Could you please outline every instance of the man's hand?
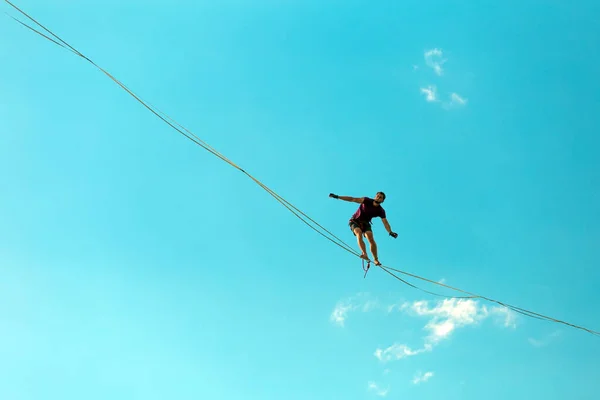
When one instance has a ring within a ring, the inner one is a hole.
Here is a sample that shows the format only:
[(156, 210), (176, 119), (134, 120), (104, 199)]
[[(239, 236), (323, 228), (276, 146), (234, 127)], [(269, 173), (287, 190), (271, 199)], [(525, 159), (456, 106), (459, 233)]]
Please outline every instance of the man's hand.
[(382, 218), (382, 221), (386, 230), (390, 233), (388, 234), (394, 238), (397, 238), (397, 233), (393, 232), (391, 229), (391, 227), (387, 219), (388, 218)]
[(329, 197), (336, 199), (340, 198), (339, 197), (338, 195), (331, 193), (330, 192)]

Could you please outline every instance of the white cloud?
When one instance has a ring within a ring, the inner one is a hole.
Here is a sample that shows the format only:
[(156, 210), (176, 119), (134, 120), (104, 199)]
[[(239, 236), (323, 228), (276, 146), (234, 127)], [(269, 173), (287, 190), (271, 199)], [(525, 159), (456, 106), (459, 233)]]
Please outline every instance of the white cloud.
[(502, 307), (493, 307), (490, 311), (485, 305), (481, 306), (475, 299), (444, 299), (432, 305), (427, 301), (416, 301), (411, 303), (407, 302), (395, 307), (400, 311), (418, 317), (429, 317), (429, 320), (423, 328), (430, 333), (424, 338), (424, 346), (419, 349), (414, 349), (405, 344), (395, 343), (385, 349), (377, 348), (373, 355), (383, 362), (393, 361), (417, 355), (424, 352), (432, 351), (435, 345), (448, 338), (459, 328), (477, 324), (491, 315), (496, 315), (502, 317), (504, 327), (516, 327), (516, 320), (513, 312)]
[[(466, 106), (468, 99), (463, 97), (457, 93), (454, 92), (449, 95), (449, 100), (442, 103), (442, 107), (446, 109), (450, 109), (455, 108)], [(420, 90), (421, 94), (425, 96), (425, 101), (435, 103), (440, 102), (440, 98), (437, 87), (431, 84), (426, 87), (421, 87)]]
[(439, 76), (443, 75), (443, 70), (442, 66), (447, 60), (443, 58), (443, 50), (436, 48), (424, 51), (424, 57), (426, 65), (433, 69), (435, 73)]
[(468, 99), (465, 98), (455, 92), (454, 92), (450, 94), (450, 99), (449, 101), (444, 103), (443, 106), (446, 109), (450, 109), (454, 108), (463, 107), (468, 103)]
[(425, 95), (426, 101), (430, 102), (434, 102), (438, 101), (437, 90), (436, 86), (434, 85), (430, 85), (425, 88), (420, 88), (421, 93)]
[[(423, 300), (419, 301), (391, 304), (373, 299), (366, 293), (360, 293), (337, 303), (330, 317), (332, 323), (343, 327), (350, 312), (369, 312), (375, 310), (381, 310), (385, 316), (397, 312), (419, 318), (424, 317), (428, 319), (422, 329), (426, 332), (421, 346), (414, 347), (401, 342), (395, 342), (387, 347), (377, 347), (373, 354), (380, 362), (385, 363), (415, 356), (422, 353), (432, 351), (440, 342), (449, 338), (460, 328), (478, 324), (491, 316), (496, 318), (496, 322), (503, 327), (516, 328), (516, 313), (504, 307), (493, 307), (489, 308), (474, 299), (444, 299), (433, 302)], [(534, 338), (529, 340), (534, 346), (538, 343)]]
[(388, 394), (390, 390), (389, 387), (385, 389), (382, 389), (376, 382), (370, 381), (368, 383), (368, 390), (373, 392), (379, 396), (384, 397)]
[(365, 293), (360, 293), (355, 296), (350, 297), (344, 300), (339, 301), (334, 308), (330, 316), (330, 321), (339, 326), (343, 327), (346, 319), (349, 312), (356, 311), (368, 312), (378, 307), (378, 303), (377, 300), (369, 299), (369, 295)]
[(432, 345), (427, 344), (421, 349), (414, 350), (404, 344), (395, 343), (383, 350), (379, 348), (375, 350), (374, 354), (380, 361), (385, 362), (397, 360), (404, 358), (413, 356), (432, 349)]
[(535, 347), (543, 347), (548, 345), (561, 334), (558, 330), (541, 339), (528, 338), (529, 343)]
[(424, 374), (419, 371), (412, 380), (413, 384), (418, 384), (426, 382), (434, 375), (434, 372), (428, 371), (430, 372), (425, 372)]
[(348, 304), (340, 303), (338, 303), (331, 314), (330, 319), (331, 321), (340, 326), (344, 326), (344, 322), (346, 318), (348, 312), (352, 310), (352, 306)]
[(431, 334), (427, 337), (427, 342), (431, 344), (436, 344), (440, 341), (450, 336), (457, 328), (478, 323), (488, 315), (488, 309), (484, 306), (479, 306), (477, 301), (470, 299), (445, 299), (430, 308), (428, 301), (416, 301), (411, 304), (407, 304), (403, 307), (418, 316), (430, 316), (431, 318), (425, 327)]
[(451, 103), (462, 105), (464, 105), (467, 103), (467, 99), (462, 97), (458, 94), (454, 92), (452, 93), (451, 94)]
[[(425, 65), (434, 70), (436, 75), (441, 76), (444, 74), (444, 70), (442, 66), (447, 62), (443, 52), (440, 48), (432, 48), (424, 52)], [(440, 103), (441, 107), (447, 110), (464, 106), (468, 103), (468, 99), (455, 92), (451, 92), (448, 96), (448, 100)], [(425, 95), (426, 101), (431, 102), (440, 102), (440, 97), (436, 86), (431, 84), (426, 87), (420, 87), (420, 92)], [(417, 69), (415, 65), (413, 65), (413, 70)]]
[(516, 314), (507, 308), (503, 307), (495, 307), (490, 311), (499, 317), (499, 321), (503, 324), (504, 327), (516, 328)]

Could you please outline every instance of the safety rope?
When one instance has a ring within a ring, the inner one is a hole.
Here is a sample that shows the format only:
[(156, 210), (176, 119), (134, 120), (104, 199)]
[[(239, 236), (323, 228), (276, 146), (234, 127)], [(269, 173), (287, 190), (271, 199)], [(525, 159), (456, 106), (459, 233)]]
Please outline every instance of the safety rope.
[[(364, 278), (366, 278), (367, 273), (370, 267), (370, 260), (366, 260), (362, 259), (362, 266), (364, 273), (365, 271)], [(365, 266), (365, 261), (367, 262), (366, 267)]]

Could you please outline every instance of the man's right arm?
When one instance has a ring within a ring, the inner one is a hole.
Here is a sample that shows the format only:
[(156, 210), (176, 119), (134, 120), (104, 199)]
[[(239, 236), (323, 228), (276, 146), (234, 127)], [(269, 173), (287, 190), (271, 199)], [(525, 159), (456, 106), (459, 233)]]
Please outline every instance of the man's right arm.
[(358, 197), (344, 196), (340, 196), (333, 194), (328, 195), (333, 198), (350, 202), (353, 202), (361, 204), (364, 200), (364, 197)]

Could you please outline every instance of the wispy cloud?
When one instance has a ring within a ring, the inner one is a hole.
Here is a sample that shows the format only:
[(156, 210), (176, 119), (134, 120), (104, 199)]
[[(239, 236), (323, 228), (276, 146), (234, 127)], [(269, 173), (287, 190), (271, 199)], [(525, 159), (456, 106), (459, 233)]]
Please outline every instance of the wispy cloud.
[(432, 317), (425, 327), (431, 334), (427, 337), (427, 343), (436, 344), (440, 341), (448, 337), (458, 328), (477, 323), (482, 320), (488, 315), (488, 309), (484, 306), (479, 306), (477, 301), (470, 299), (445, 299), (431, 307), (427, 301), (416, 301), (411, 304), (406, 304), (402, 307), (415, 315), (422, 316), (427, 316)]
[(330, 320), (336, 324), (340, 326), (344, 326), (344, 323), (347, 315), (349, 311), (353, 310), (352, 309), (351, 305), (346, 304), (342, 303), (338, 303), (334, 309), (330, 316)]
[(424, 52), (424, 57), (426, 65), (433, 69), (436, 74), (440, 76), (443, 74), (443, 70), (442, 66), (447, 60), (443, 58), (443, 51), (438, 48), (433, 48)]
[(370, 381), (368, 383), (368, 390), (372, 392), (373, 392), (379, 396), (384, 397), (388, 394), (390, 390), (389, 387), (385, 389), (382, 389), (376, 382)]
[(367, 312), (375, 309), (378, 305), (378, 300), (370, 299), (368, 294), (364, 293), (360, 293), (355, 296), (339, 301), (334, 308), (330, 316), (330, 321), (335, 324), (342, 327), (345, 325), (345, 321), (349, 312), (358, 311)]
[(491, 315), (500, 316), (505, 327), (516, 327), (515, 313), (502, 307), (495, 307), (488, 309), (485, 305), (481, 305), (474, 299), (445, 299), (431, 305), (428, 301), (405, 302), (401, 305), (392, 308), (411, 316), (422, 317), (427, 317), (430, 319), (423, 328), (429, 333), (424, 338), (423, 347), (415, 349), (403, 343), (395, 343), (384, 349), (378, 348), (374, 351), (374, 356), (383, 362), (389, 362), (417, 355), (424, 352), (432, 351), (435, 346), (452, 335), (457, 329), (471, 325), (476, 325)]
[[(473, 299), (445, 299), (433, 302), (423, 300), (408, 302), (394, 303), (379, 301), (370, 297), (368, 293), (360, 293), (338, 302), (331, 314), (330, 319), (333, 324), (343, 327), (348, 317), (351, 312), (366, 312), (378, 310), (385, 316), (389, 316), (399, 313), (410, 317), (421, 318), (428, 318), (422, 329), (426, 332), (422, 339), (421, 345), (414, 346), (401, 342), (394, 342), (388, 346), (378, 347), (373, 352), (374, 357), (384, 364), (416, 356), (423, 353), (430, 352), (441, 342), (448, 339), (459, 329), (470, 326), (476, 326), (486, 319), (495, 317), (496, 325), (508, 328), (517, 328), (516, 313), (504, 307), (496, 306), (490, 308)], [(540, 341), (530, 339), (531, 345), (539, 345)]]
[(553, 341), (559, 336), (560, 336), (560, 331), (556, 331), (552, 333), (541, 339), (539, 339), (529, 338), (528, 340), (531, 345), (535, 347), (543, 347), (548, 345)]
[[(468, 99), (454, 92), (449, 95), (449, 100), (442, 102), (441, 105), (444, 109), (449, 110), (455, 108), (463, 107), (467, 105)], [(427, 102), (438, 103), (441, 101), (438, 92), (436, 85), (429, 85), (426, 87), (421, 87), (420, 90), (421, 94), (424, 95)]]
[[(504, 307), (497, 306), (490, 308), (480, 304), (478, 300), (468, 299), (443, 299), (434, 303), (422, 300), (411, 302), (405, 302), (399, 303), (380, 301), (364, 291), (337, 302), (330, 315), (330, 321), (336, 325), (343, 326), (350, 313), (355, 312), (367, 312), (379, 310), (387, 314), (395, 312), (402, 312), (410, 316), (422, 317), (426, 316), (431, 318), (424, 328), (430, 332), (432, 338), (442, 338), (449, 335), (457, 328), (477, 323), (491, 316), (495, 316), (497, 323), (505, 327), (516, 328), (516, 313)], [(439, 282), (446, 282), (442, 278)], [(432, 339), (431, 344), (436, 341)]]
[(467, 99), (462, 97), (458, 94), (453, 92), (451, 95), (451, 102), (457, 104), (461, 105), (465, 105), (467, 103)]
[(427, 382), (430, 378), (434, 376), (434, 372), (431, 372), (431, 371), (423, 373), (419, 371), (415, 376), (412, 381), (413, 384), (417, 385), (421, 383)]
[(451, 109), (460, 107), (464, 107), (468, 103), (468, 99), (462, 96), (457, 93), (453, 92), (454, 93), (451, 93), (449, 97), (449, 101), (443, 103), (443, 107), (448, 110)]
[(379, 348), (375, 350), (374, 354), (380, 361), (385, 362), (397, 360), (408, 357), (414, 356), (423, 352), (428, 351), (432, 349), (431, 345), (427, 344), (421, 349), (414, 350), (404, 344), (398, 344), (396, 343), (384, 349)]
[(438, 101), (437, 90), (436, 86), (434, 85), (429, 85), (429, 86), (422, 88), (420, 88), (421, 93), (425, 95), (425, 97), (426, 101), (430, 102), (434, 102)]
[(516, 328), (516, 313), (515, 313), (504, 307), (495, 307), (491, 309), (491, 313), (497, 316), (499, 321), (504, 327), (511, 328)]
[[(436, 86), (432, 84), (429, 84), (424, 87), (420, 87), (420, 92), (424, 95), (427, 102), (434, 103), (439, 103), (442, 108), (448, 110), (466, 106), (469, 100), (456, 92), (451, 92), (447, 95), (442, 96), (448, 100), (442, 101)], [(424, 57), (426, 66), (432, 69), (436, 75), (441, 77), (444, 73), (443, 65), (448, 61), (441, 48), (433, 48), (425, 51), (423, 57)], [(413, 65), (414, 70), (418, 69), (417, 65)]]

